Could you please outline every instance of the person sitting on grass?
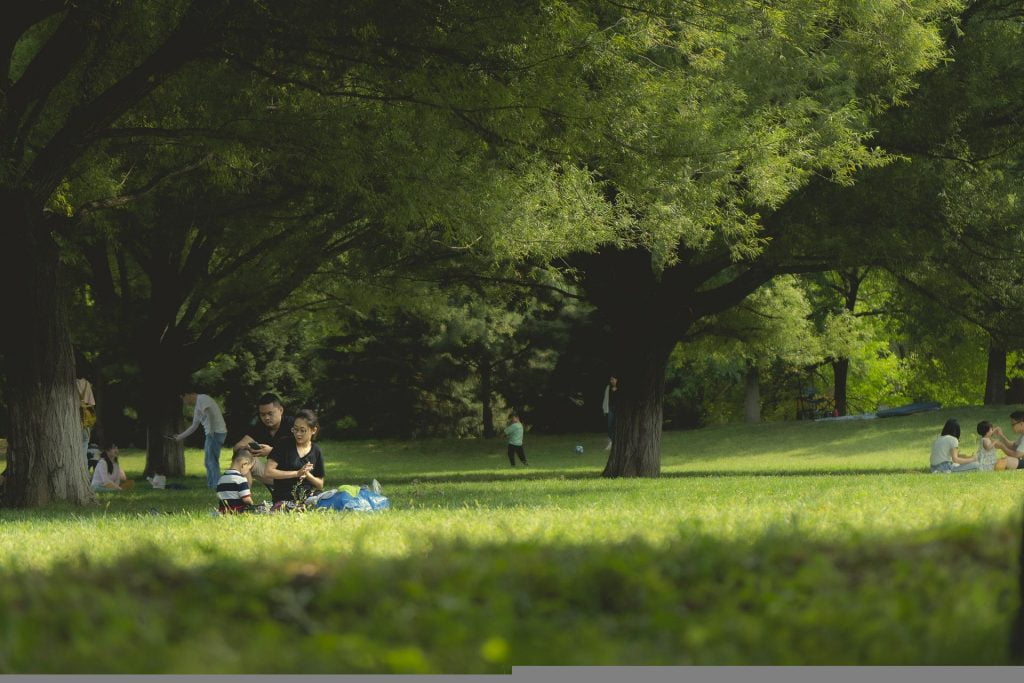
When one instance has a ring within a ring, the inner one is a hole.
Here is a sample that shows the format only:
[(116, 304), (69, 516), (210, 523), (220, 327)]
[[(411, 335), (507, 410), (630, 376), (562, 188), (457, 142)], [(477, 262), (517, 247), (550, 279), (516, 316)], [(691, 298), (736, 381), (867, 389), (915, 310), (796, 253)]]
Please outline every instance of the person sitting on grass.
[(100, 458), (94, 470), (91, 485), (94, 491), (122, 490), (132, 488), (134, 482), (128, 480), (119, 463), (119, 448), (114, 442), (103, 442), (101, 446)]
[(517, 414), (511, 413), (509, 416), (509, 423), (504, 431), (507, 437), (507, 455), (511, 466), (515, 468), (515, 457), (517, 454), (524, 467), (528, 465), (523, 446), (523, 438), (524, 428)]
[[(978, 422), (978, 433), (982, 435), (981, 444), (978, 448), (978, 458), (983, 464), (981, 469), (994, 470), (999, 471), (1024, 469), (1024, 455), (1020, 451), (1020, 444), (1024, 436), (1011, 443), (1001, 428), (987, 421)], [(1024, 434), (1024, 412), (1016, 411), (1010, 415), (1010, 422), (1015, 432)], [(1008, 455), (1006, 458), (999, 458), (996, 449)], [(994, 458), (998, 459), (989, 467), (985, 466)], [(982, 429), (986, 430), (983, 435)]]
[[(248, 428), (246, 433), (235, 445), (233, 451), (245, 447), (256, 457), (249, 477), (251, 485), (253, 480), (258, 480), (264, 484), (272, 491), (273, 481), (265, 476), (266, 460), (278, 442), (289, 443), (292, 439), (292, 417), (284, 415), (284, 408), (279, 397), (271, 393), (267, 393), (259, 398), (257, 405), (257, 421)], [(252, 448), (249, 444), (256, 444), (257, 448)]]
[(273, 502), (290, 501), (300, 502), (315, 490), (322, 490), (324, 486), (324, 465), (321, 451), (313, 440), (319, 429), (318, 418), (313, 410), (303, 409), (296, 413), (291, 430), (294, 438), (288, 443), (278, 442), (268, 457), (264, 476), (273, 481), (272, 494)]
[(974, 471), (979, 470), (979, 464), (975, 456), (963, 457), (959, 455), (959, 439), (961, 431), (958, 421), (954, 419), (948, 419), (944, 425), (941, 434), (932, 445), (930, 464), (932, 473), (944, 473)]
[(252, 508), (253, 504), (250, 487), (250, 475), (255, 459), (254, 455), (246, 448), (235, 449), (230, 468), (223, 472), (217, 483), (216, 491), (219, 502), (219, 511), (223, 514), (246, 512)]

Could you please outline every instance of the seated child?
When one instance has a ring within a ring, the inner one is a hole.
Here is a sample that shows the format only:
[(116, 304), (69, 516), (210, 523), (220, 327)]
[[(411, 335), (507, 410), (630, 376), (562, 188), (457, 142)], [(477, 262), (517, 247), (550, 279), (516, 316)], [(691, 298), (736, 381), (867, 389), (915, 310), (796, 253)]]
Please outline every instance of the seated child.
[(248, 511), (253, 505), (251, 494), (249, 476), (254, 463), (254, 457), (245, 447), (234, 451), (230, 468), (225, 471), (218, 480), (216, 490), (219, 501), (219, 511), (224, 514)]
[[(1023, 461), (1017, 457), (1018, 453), (1008, 442), (1000, 428), (987, 421), (982, 421), (977, 426), (977, 431), (982, 438), (978, 453), (979, 470), (988, 471), (1017, 470)], [(1005, 455), (998, 454), (996, 449), (1004, 451)]]

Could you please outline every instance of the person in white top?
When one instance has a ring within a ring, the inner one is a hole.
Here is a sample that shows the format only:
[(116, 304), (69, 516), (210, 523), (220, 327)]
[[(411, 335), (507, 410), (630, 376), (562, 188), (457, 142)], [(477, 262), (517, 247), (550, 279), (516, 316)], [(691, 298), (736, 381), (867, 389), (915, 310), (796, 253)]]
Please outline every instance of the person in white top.
[(606, 417), (608, 442), (605, 450), (610, 450), (613, 444), (615, 424), (615, 415), (619, 394), (618, 379), (616, 375), (611, 375), (605, 389), (602, 406), (602, 410)]
[(130, 483), (119, 464), (119, 451), (117, 445), (112, 443), (107, 443), (102, 446), (101, 456), (93, 472), (91, 487), (96, 491), (119, 490), (130, 488)]
[(202, 424), (205, 434), (204, 450), (205, 454), (204, 461), (207, 474), (207, 486), (215, 491), (221, 474), (219, 461), (222, 447), (227, 435), (226, 425), (220, 407), (209, 395), (190, 390), (182, 393), (181, 397), (185, 404), (194, 406), (193, 422), (187, 429), (179, 434), (166, 437), (178, 441), (182, 441), (191, 434)]
[(967, 457), (959, 456), (959, 439), (961, 432), (958, 421), (954, 419), (948, 419), (944, 425), (941, 434), (934, 442), (931, 450), (930, 467), (932, 473), (942, 472), (946, 473), (957, 472), (975, 471), (979, 469), (979, 464), (975, 456)]

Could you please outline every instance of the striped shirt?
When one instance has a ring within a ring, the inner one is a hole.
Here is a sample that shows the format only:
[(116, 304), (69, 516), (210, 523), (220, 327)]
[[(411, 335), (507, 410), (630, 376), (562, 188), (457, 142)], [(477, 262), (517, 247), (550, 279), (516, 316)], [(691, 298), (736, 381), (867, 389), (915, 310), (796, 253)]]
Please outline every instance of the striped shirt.
[(252, 495), (246, 477), (236, 470), (228, 469), (221, 476), (218, 481), (216, 490), (221, 510), (237, 511), (245, 508), (249, 505), (243, 499)]

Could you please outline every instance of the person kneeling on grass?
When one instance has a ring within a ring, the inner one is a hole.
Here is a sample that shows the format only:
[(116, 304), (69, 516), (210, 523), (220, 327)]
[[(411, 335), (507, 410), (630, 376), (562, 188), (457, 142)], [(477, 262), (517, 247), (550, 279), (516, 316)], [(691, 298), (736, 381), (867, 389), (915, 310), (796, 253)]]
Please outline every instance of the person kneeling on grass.
[(219, 501), (219, 511), (223, 514), (246, 512), (252, 508), (253, 504), (250, 487), (250, 473), (253, 467), (255, 457), (245, 448), (235, 450), (229, 469), (223, 472), (218, 480), (216, 490)]
[(296, 412), (291, 429), (294, 439), (286, 443), (278, 442), (268, 457), (264, 477), (273, 480), (272, 494), (273, 502), (290, 501), (300, 502), (315, 490), (320, 492), (324, 487), (324, 465), (321, 451), (313, 440), (319, 429), (317, 416), (312, 410), (304, 409)]
[(91, 485), (94, 491), (122, 490), (132, 488), (134, 481), (128, 480), (119, 463), (119, 451), (117, 445), (111, 442), (106, 442), (101, 445), (101, 454), (94, 470)]
[(979, 465), (975, 456), (965, 457), (959, 455), (959, 439), (961, 432), (959, 424), (956, 419), (948, 419), (944, 425), (941, 434), (932, 445), (930, 464), (932, 473), (942, 473), (975, 471), (979, 469)]

